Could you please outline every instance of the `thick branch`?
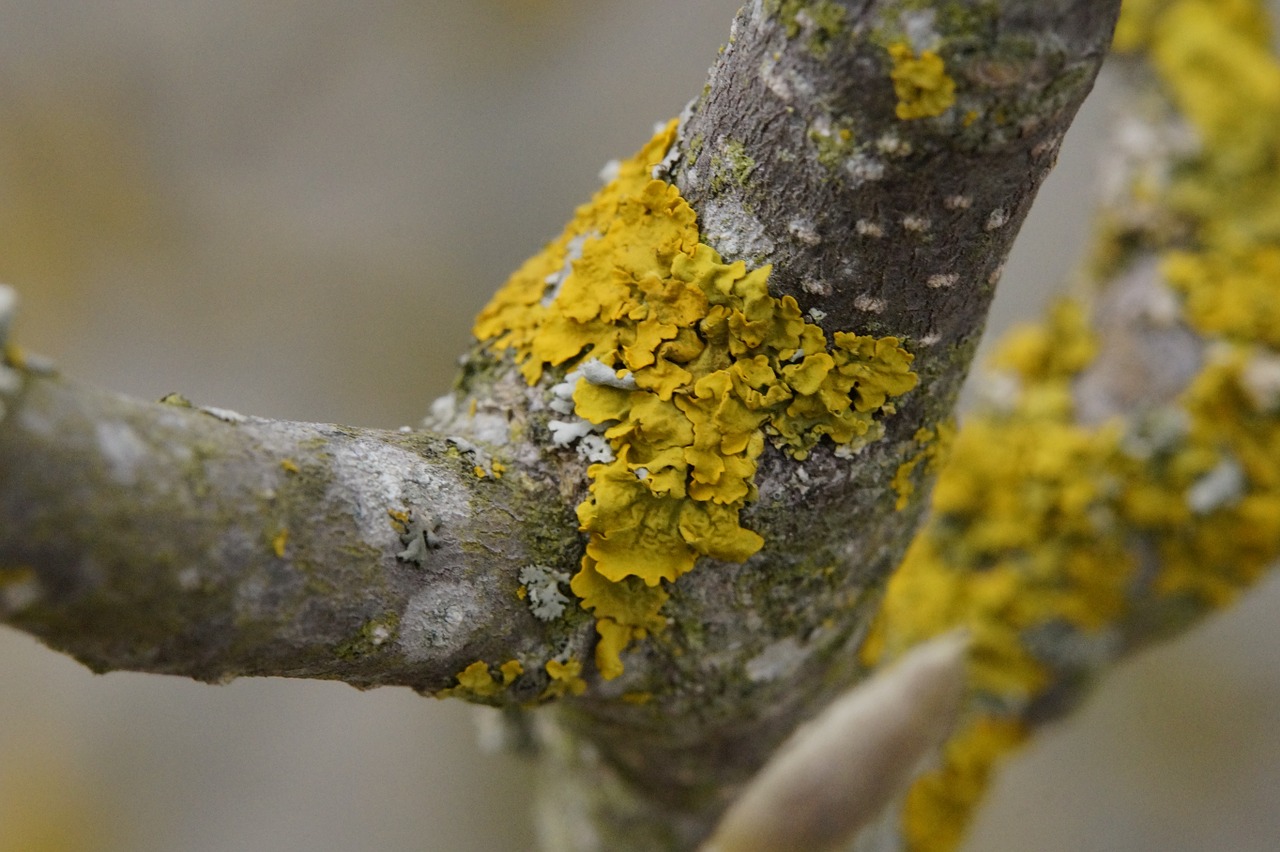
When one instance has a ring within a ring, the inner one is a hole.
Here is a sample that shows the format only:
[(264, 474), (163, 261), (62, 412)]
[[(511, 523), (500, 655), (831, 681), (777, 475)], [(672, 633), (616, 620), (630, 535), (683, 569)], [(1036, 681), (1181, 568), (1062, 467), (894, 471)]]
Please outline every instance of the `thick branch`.
[(145, 403), (76, 386), (53, 377), (29, 377), (0, 426), (0, 569), (0, 617), (98, 670), (127, 669), (185, 675), (210, 682), (245, 675), (334, 678), (362, 687), (396, 684), (426, 691), (452, 685), (454, 675), (475, 659), (516, 659), (546, 637), (516, 593), (515, 565), (527, 564), (528, 482), (518, 475), (476, 477), (476, 460), (439, 437), (264, 420), (173, 405)]
[[(579, 786), (557, 802), (597, 800), (596, 823), (606, 848), (684, 848), (707, 831), (709, 819), (798, 722), (860, 674), (854, 660), (885, 579), (898, 564), (917, 525), (927, 482), (898, 511), (892, 482), (902, 463), (922, 449), (913, 436), (948, 419), (1005, 257), (1073, 115), (1093, 83), (1119, 3), (1102, 2), (983, 4), (966, 16), (921, 13), (916, 2), (759, 3), (744, 8), (706, 91), (685, 117), (675, 151), (658, 173), (671, 178), (698, 213), (702, 237), (728, 258), (773, 265), (770, 290), (793, 297), (826, 330), (898, 336), (915, 355), (922, 383), (886, 422), (886, 435), (848, 460), (821, 443), (802, 464), (767, 449), (757, 476), (761, 498), (744, 516), (767, 541), (764, 550), (743, 565), (707, 562), (673, 586), (668, 628), (629, 653), (624, 677), (574, 706), (568, 724), (593, 743), (559, 779)], [(893, 82), (892, 45), (906, 45), (914, 55), (936, 50), (956, 84), (956, 104), (932, 117), (903, 120)], [(615, 700), (627, 690), (653, 697), (641, 706)]]

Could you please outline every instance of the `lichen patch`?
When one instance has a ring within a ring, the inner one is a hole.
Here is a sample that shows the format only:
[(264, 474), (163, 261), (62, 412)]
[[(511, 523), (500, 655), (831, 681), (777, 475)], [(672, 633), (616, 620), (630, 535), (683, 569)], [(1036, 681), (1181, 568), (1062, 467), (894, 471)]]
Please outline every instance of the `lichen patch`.
[[(911, 355), (892, 337), (878, 339), (847, 332), (828, 334), (804, 316), (794, 299), (769, 294), (770, 266), (749, 269), (744, 262), (726, 263), (699, 229), (696, 215), (673, 185), (648, 177), (673, 140), (673, 123), (632, 159), (620, 164), (616, 181), (605, 187), (543, 254), (524, 265), (479, 316), (475, 335), (495, 349), (510, 349), (530, 385), (543, 383), (557, 417), (551, 426), (556, 444), (603, 439), (610, 453), (588, 467), (589, 490), (577, 513), (587, 550), (570, 587), (597, 619), (596, 667), (606, 679), (622, 672), (621, 654), (630, 643), (662, 628), (667, 588), (704, 557), (740, 563), (761, 549), (764, 539), (740, 523), (741, 510), (756, 497), (756, 463), (768, 442), (800, 459), (824, 438), (851, 450), (879, 437), (894, 398), (916, 386)], [(727, 230), (746, 235), (741, 251), (757, 248), (751, 227), (722, 203), (710, 213)], [(579, 256), (551, 301), (544, 300), (546, 276), (563, 267), (570, 245), (581, 237)]]

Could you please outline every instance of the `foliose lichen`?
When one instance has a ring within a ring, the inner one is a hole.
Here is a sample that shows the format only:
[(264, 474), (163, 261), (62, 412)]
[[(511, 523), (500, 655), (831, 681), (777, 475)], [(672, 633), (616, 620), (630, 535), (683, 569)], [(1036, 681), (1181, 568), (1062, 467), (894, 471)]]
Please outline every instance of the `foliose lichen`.
[(622, 673), (621, 651), (665, 623), (659, 612), (668, 597), (666, 586), (693, 568), (700, 556), (740, 563), (762, 548), (763, 538), (740, 524), (740, 511), (756, 497), (755, 468), (767, 442), (800, 459), (825, 437), (852, 450), (881, 436), (881, 419), (896, 410), (892, 400), (916, 386), (911, 356), (896, 339), (837, 332), (830, 336), (803, 316), (793, 297), (774, 298), (768, 291), (769, 266), (749, 270), (743, 262), (729, 263), (700, 239), (696, 215), (674, 186), (649, 176), (675, 139), (672, 121), (634, 157), (619, 165), (616, 178), (582, 208), (560, 237), (522, 267), (477, 318), (475, 336), (495, 349), (511, 349), (527, 382), (548, 388), (551, 410), (560, 412), (567, 391), (555, 392), (558, 377), (579, 372), (571, 393), (573, 414), (608, 441), (611, 458), (588, 466), (589, 494), (577, 509), (581, 530), (588, 534), (585, 557), (570, 587), (598, 622), (597, 668), (606, 679)]
[(944, 60), (934, 51), (924, 50), (918, 56), (910, 45), (904, 42), (890, 44), (888, 49), (893, 65), (890, 75), (897, 99), (896, 114), (899, 119), (910, 120), (940, 116), (955, 104), (956, 82), (946, 73)]

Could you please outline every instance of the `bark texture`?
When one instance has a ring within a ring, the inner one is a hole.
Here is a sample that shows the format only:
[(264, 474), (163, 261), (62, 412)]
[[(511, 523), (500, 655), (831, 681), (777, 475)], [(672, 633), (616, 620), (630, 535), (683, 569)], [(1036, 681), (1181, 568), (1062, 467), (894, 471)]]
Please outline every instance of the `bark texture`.
[(28, 374), (7, 404), (9, 414), (0, 430), (0, 514), (5, 519), (0, 558), (7, 582), (0, 589), (0, 616), (98, 671), (139, 670), (217, 681), (248, 675), (339, 679), (359, 687), (403, 685), (424, 691), (443, 690), (471, 660), (541, 645), (544, 631), (516, 596), (515, 567), (528, 559), (527, 496), (519, 478), (476, 477), (477, 460), (441, 437), (247, 418), (231, 412), (138, 401), (75, 385), (55, 376)]

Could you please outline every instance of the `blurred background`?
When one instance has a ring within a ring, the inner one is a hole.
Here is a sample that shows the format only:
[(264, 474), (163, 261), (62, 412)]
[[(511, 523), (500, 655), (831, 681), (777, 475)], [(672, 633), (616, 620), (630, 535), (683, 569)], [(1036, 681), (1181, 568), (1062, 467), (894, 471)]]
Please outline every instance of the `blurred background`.
[[(475, 312), (515, 266), (550, 237), (593, 189), (607, 159), (628, 155), (699, 90), (739, 0), (409, 0), (224, 2), (0, 0), (0, 277), (23, 294), (18, 337), (77, 378), (151, 399), (178, 390), (197, 402), (269, 416), (390, 427), (416, 423), (449, 382)], [(526, 765), (476, 748), (472, 708), (389, 689), (364, 694), (338, 684), (277, 680), (241, 681), (217, 687), (133, 673), (99, 676), (0, 627), (0, 852), (100, 850), (482, 852), (531, 848)], [(1112, 675), (1076, 716), (1044, 735), (1003, 773), (969, 847), (975, 850), (1270, 850), (1280, 827), (1280, 584), (1274, 580), (1192, 635), (1137, 658)], [(1095, 159), (1104, 145), (1105, 98), (1095, 98), (1077, 126), (1007, 269), (991, 331), (1037, 312), (1068, 273), (1086, 233)]]

